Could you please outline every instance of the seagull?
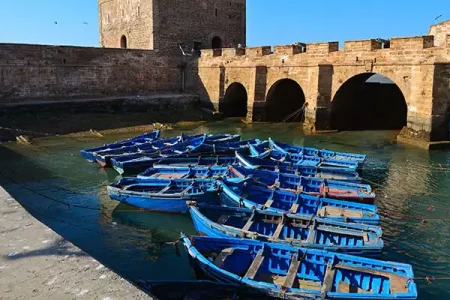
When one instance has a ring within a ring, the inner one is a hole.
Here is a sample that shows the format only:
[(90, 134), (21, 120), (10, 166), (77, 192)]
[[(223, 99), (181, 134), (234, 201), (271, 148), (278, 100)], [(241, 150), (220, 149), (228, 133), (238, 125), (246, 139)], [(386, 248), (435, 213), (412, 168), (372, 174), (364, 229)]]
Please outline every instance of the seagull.
[(88, 25), (88, 23), (86, 22), (81, 23), (84, 25)]

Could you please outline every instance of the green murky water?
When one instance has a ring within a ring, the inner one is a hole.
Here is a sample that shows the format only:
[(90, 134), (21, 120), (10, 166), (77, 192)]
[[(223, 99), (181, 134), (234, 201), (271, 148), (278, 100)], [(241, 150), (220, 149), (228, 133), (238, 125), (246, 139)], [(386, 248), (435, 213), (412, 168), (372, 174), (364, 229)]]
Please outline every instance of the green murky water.
[[(193, 234), (194, 228), (188, 215), (168, 215), (138, 211), (110, 200), (105, 193), (106, 184), (119, 178), (113, 170), (100, 169), (98, 165), (85, 162), (78, 153), (81, 149), (128, 137), (129, 135), (114, 135), (106, 138), (78, 139), (57, 137), (38, 140), (34, 146), (24, 146), (13, 143), (0, 146), (0, 183), (39, 219), (109, 267), (130, 280), (161, 280), (192, 279), (193, 275), (188, 265), (187, 257), (182, 252), (182, 257), (176, 258), (173, 247), (164, 243), (178, 239), (180, 231)], [(397, 144), (395, 140), (397, 132), (346, 132), (313, 136), (303, 136), (298, 125), (271, 124), (246, 125), (233, 120), (209, 123), (196, 128), (188, 128), (182, 132), (205, 132), (214, 133), (237, 132), (244, 138), (273, 138), (283, 142), (341, 151), (365, 153), (370, 156), (362, 174), (364, 178), (373, 182), (380, 211), (386, 214), (382, 221), (385, 249), (382, 259), (413, 264), (416, 277), (434, 276), (447, 277), (450, 270), (450, 221), (443, 220), (450, 217), (450, 155), (448, 151), (437, 151), (429, 152)], [(450, 281), (441, 280), (429, 284), (423, 281), (418, 281), (420, 299), (450, 299)], [(163, 131), (164, 137), (180, 134), (179, 130)], [(418, 220), (404, 216), (430, 219), (424, 225)], [(72, 205), (86, 206), (93, 209), (76, 208)], [(61, 201), (71, 203), (72, 207), (60, 204)], [(436, 210), (427, 211), (431, 204)]]

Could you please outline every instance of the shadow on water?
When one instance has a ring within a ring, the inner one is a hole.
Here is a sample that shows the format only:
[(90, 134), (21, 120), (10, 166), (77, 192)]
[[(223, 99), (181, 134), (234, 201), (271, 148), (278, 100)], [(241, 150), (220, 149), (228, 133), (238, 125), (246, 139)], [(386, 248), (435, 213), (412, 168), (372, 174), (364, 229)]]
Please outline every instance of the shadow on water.
[[(79, 155), (79, 150), (85, 148), (126, 137), (117, 135), (102, 139), (83, 141), (62, 137), (36, 140), (36, 144), (31, 146), (10, 144), (0, 147), (0, 173), (0, 184), (38, 219), (89, 254), (131, 281), (146, 280), (185, 280), (194, 278), (183, 250), (182, 257), (177, 258), (173, 247), (166, 244), (177, 239), (180, 232), (194, 233), (194, 228), (188, 215), (170, 215), (145, 212), (111, 201), (105, 193), (106, 184), (119, 178), (113, 170), (100, 169), (98, 165), (85, 162)], [(450, 271), (450, 222), (442, 219), (450, 218), (450, 209), (448, 198), (450, 191), (450, 154), (446, 151), (429, 152), (397, 144), (395, 139), (398, 132), (344, 132), (311, 136), (302, 135), (300, 126), (295, 124), (259, 124), (247, 125), (235, 120), (226, 120), (221, 122), (207, 123), (200, 126), (163, 132), (164, 136), (178, 135), (181, 131), (193, 133), (208, 132), (213, 133), (232, 132), (241, 133), (243, 138), (273, 138), (284, 142), (320, 148), (330, 148), (338, 151), (366, 153), (369, 158), (361, 175), (371, 183), (376, 193), (380, 212), (384, 215), (381, 224), (386, 247), (381, 259), (413, 264), (416, 277), (430, 276), (445, 277)], [(450, 281), (436, 281), (430, 284), (418, 280), (420, 299), (429, 299), (433, 297), (443, 299), (450, 298)], [(420, 218), (437, 219), (422, 224)], [(71, 208), (54, 200), (72, 203)], [(90, 209), (77, 208), (72, 205), (84, 206)]]

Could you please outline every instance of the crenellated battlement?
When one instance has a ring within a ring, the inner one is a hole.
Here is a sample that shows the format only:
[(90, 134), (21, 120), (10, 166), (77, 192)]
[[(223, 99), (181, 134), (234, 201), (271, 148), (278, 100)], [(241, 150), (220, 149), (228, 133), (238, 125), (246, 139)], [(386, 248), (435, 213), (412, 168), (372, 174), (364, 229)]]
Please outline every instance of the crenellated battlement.
[(370, 40), (366, 40), (346, 41), (344, 44), (344, 51), (351, 52), (372, 51), (382, 49), (382, 43), (383, 42), (372, 39), (368, 39)]
[(252, 47), (246, 48), (246, 56), (251, 57), (265, 56), (268, 55), (272, 54), (272, 47), (270, 46), (262, 46), (258, 47)]
[(342, 49), (339, 49), (339, 42), (311, 43), (305, 44), (301, 43), (288, 45), (264, 46), (241, 48), (207, 49), (201, 51), (202, 58), (225, 57), (229, 58), (245, 56), (251, 58), (263, 57), (272, 55), (279, 56), (295, 56), (301, 54), (306, 56), (311, 55), (315, 57), (320, 56), (326, 56), (337, 52), (341, 55), (349, 54), (358, 56), (371, 53), (375, 53), (381, 49), (385, 53), (395, 55), (399, 55), (399, 51), (407, 50), (419, 53), (423, 50), (432, 48), (439, 49), (450, 47), (450, 35), (448, 35), (445, 44), (441, 47), (434, 47), (434, 36), (420, 36), (396, 38), (389, 40), (373, 39), (345, 41)]
[(396, 50), (418, 50), (430, 48), (434, 47), (434, 36), (418, 36), (416, 37), (391, 38), (391, 49)]

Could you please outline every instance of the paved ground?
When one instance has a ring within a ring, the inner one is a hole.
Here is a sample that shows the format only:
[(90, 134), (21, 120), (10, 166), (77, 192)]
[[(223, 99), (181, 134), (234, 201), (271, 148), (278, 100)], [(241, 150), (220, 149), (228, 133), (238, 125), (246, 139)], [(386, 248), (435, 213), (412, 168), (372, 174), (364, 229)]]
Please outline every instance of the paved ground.
[(145, 294), (69, 242), (35, 219), (0, 186), (0, 300), (22, 300), (26, 299), (41, 300), (97, 299), (102, 300), (127, 299), (152, 299)]

